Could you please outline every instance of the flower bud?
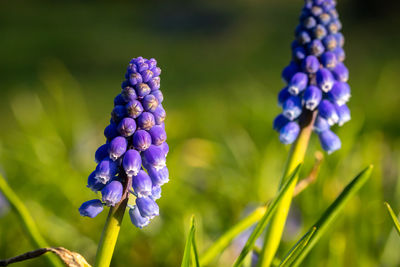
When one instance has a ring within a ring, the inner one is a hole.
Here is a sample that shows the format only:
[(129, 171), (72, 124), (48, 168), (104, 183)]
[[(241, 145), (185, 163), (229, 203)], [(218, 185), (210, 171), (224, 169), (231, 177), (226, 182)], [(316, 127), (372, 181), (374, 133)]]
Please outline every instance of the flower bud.
[(168, 146), (167, 142), (163, 142), (162, 144), (158, 146), (161, 150), (162, 149), (163, 152), (166, 158), (167, 154), (168, 156), (169, 150), (169, 144)]
[(285, 82), (289, 83), (293, 76), (295, 74), (300, 70), (299, 66), (293, 60), (288, 66), (283, 69), (282, 74), (282, 78)]
[(306, 57), (306, 52), (303, 47), (300, 46), (300, 47), (295, 48), (293, 51), (293, 55), (292, 55), (294, 60), (300, 62)]
[(327, 130), (320, 133), (318, 134), (319, 138), (322, 148), (329, 154), (341, 148), (341, 142), (338, 136), (335, 134), (330, 130)]
[(132, 223), (137, 227), (141, 229), (146, 226), (150, 223), (150, 219), (147, 217), (142, 217), (137, 206), (133, 206), (135, 207), (129, 209), (129, 215)]
[(129, 76), (129, 81), (132, 86), (134, 86), (143, 82), (142, 76), (138, 73), (137, 73), (135, 69), (135, 72), (131, 73)]
[(304, 71), (308, 73), (316, 73), (318, 70), (320, 66), (320, 64), (317, 57), (316, 57), (312, 55), (308, 55), (303, 62), (302, 66)]
[(337, 46), (337, 41), (334, 35), (327, 35), (327, 36), (323, 38), (322, 42), (326, 49), (330, 51), (333, 51)]
[(140, 129), (148, 130), (155, 125), (155, 119), (152, 113), (148, 112), (144, 112), (137, 118), (137, 122)]
[(327, 34), (327, 30), (326, 29), (323, 25), (319, 24), (314, 28), (313, 29), (313, 34), (314, 38), (320, 39), (324, 38)]
[(332, 88), (333, 89), (328, 92), (328, 98), (333, 102), (337, 103), (338, 105), (342, 105), (349, 101), (349, 100), (351, 96), (350, 92), (350, 88), (348, 84), (344, 82), (336, 82)]
[(150, 87), (151, 91), (155, 91), (160, 89), (160, 77), (155, 77), (148, 82), (148, 86)]
[(291, 96), (284, 102), (283, 107), (283, 112), (282, 114), (290, 120), (293, 120), (299, 117), (302, 111), (302, 107), (300, 98), (296, 96)]
[(319, 115), (325, 119), (326, 119), (329, 125), (333, 125), (338, 122), (339, 118), (335, 108), (333, 104), (330, 101), (326, 100), (322, 100), (319, 106), (318, 112), (319, 110)]
[(150, 93), (151, 91), (150, 87), (145, 83), (140, 83), (135, 86), (136, 90), (136, 95), (137, 93), (138, 98), (142, 98)]
[(308, 86), (304, 93), (302, 101), (305, 108), (309, 110), (314, 110), (319, 104), (322, 99), (322, 92), (318, 87), (311, 85), (309, 86)]
[(340, 105), (340, 106), (336, 104), (335, 106), (337, 114), (338, 114), (339, 118), (338, 125), (341, 126), (345, 123), (349, 121), (350, 121), (351, 117), (350, 111), (347, 105), (346, 104)]
[(153, 186), (152, 188), (152, 192), (150, 196), (150, 198), (154, 200), (155, 201), (161, 198), (161, 187), (159, 186)]
[(134, 134), (132, 139), (134, 148), (138, 150), (139, 151), (143, 151), (149, 148), (152, 142), (152, 140), (151, 136), (147, 131), (143, 130), (137, 130)]
[(122, 119), (117, 128), (119, 133), (120, 134), (125, 137), (129, 137), (130, 136), (135, 132), (136, 128), (136, 123), (134, 119), (128, 117), (123, 119)]
[(156, 59), (152, 58), (146, 61), (147, 65), (148, 63), (149, 69), (155, 68), (157, 64), (157, 63)]
[(95, 200), (90, 200), (85, 202), (80, 206), (79, 211), (80, 215), (92, 218), (96, 217), (103, 209), (103, 205), (101, 201), (97, 199), (93, 199)]
[(325, 49), (322, 43), (319, 39), (314, 39), (316, 40), (312, 40), (308, 45), (308, 50), (310, 54), (318, 57), (318, 56), (322, 55), (322, 54), (325, 50)]
[(130, 86), (127, 86), (122, 89), (121, 95), (124, 100), (124, 104), (123, 105), (127, 104), (126, 103), (137, 99), (137, 97), (136, 92), (134, 88)]
[(126, 111), (125, 106), (120, 105), (116, 105), (118, 106), (115, 106), (111, 114), (112, 120), (113, 122), (117, 123), (121, 120), (126, 116)]
[(166, 141), (167, 137), (165, 130), (164, 131), (163, 127), (156, 125), (157, 126), (153, 126), (149, 131), (150, 136), (151, 134), (152, 144), (157, 145), (157, 146), (162, 144), (162, 143)]
[(336, 80), (343, 82), (347, 82), (349, 77), (349, 73), (348, 70), (344, 64), (340, 62), (333, 68), (332, 72)]
[(161, 90), (155, 90), (154, 92), (153, 90), (151, 94), (155, 96), (158, 101), (158, 103), (162, 103), (164, 98), (162, 93)]
[(289, 121), (290, 120), (286, 118), (283, 114), (279, 114), (274, 120), (273, 125), (273, 129), (279, 132), (282, 127), (286, 125)]
[(308, 82), (308, 78), (306, 74), (301, 72), (297, 72), (292, 78), (288, 86), (288, 88), (289, 92), (293, 95), (296, 95), (303, 91), (306, 87)]
[(142, 155), (144, 160), (144, 164), (150, 165), (158, 170), (166, 166), (166, 160), (165, 155), (163, 151), (160, 147), (153, 145), (151, 145), (147, 150), (143, 151)]
[(109, 144), (104, 144), (98, 148), (95, 153), (95, 162), (98, 163), (104, 159), (104, 158), (108, 157), (108, 150)]
[(113, 181), (112, 181), (103, 188), (101, 192), (102, 194), (102, 201), (108, 206), (115, 206), (121, 200), (123, 192), (123, 187), (120, 181), (115, 180)]
[(136, 204), (142, 217), (147, 217), (151, 219), (154, 217), (159, 215), (159, 208), (155, 201), (152, 199), (148, 197), (144, 197), (140, 198), (136, 198)]
[[(297, 40), (300, 44), (304, 45), (310, 42), (311, 40), (311, 38), (307, 31), (303, 31), (305, 30), (302, 31), (297, 34)], [(304, 52), (304, 49), (303, 50)]]
[(88, 176), (87, 187), (89, 188), (93, 191), (96, 192), (102, 190), (102, 188), (106, 185), (100, 182), (96, 179), (96, 172), (94, 171)]
[(153, 73), (153, 77), (156, 77), (160, 75), (161, 73), (161, 69), (158, 67), (153, 68), (151, 69)]
[(314, 28), (317, 24), (317, 23), (316, 19), (312, 16), (309, 16), (305, 18), (302, 22), (303, 27), (307, 28), (305, 29), (310, 29)]
[(126, 151), (128, 143), (126, 139), (122, 136), (118, 136), (111, 141), (109, 145), (109, 157), (114, 161), (121, 157)]
[(134, 118), (134, 119), (138, 117), (142, 114), (143, 110), (142, 104), (137, 100), (131, 100), (126, 106), (127, 115), (132, 118)]
[(118, 94), (114, 99), (114, 106), (121, 105), (125, 105), (126, 103), (122, 95), (120, 94)]
[(335, 37), (337, 44), (341, 47), (343, 47), (345, 39), (344, 41), (344, 37), (343, 34), (339, 32), (339, 33), (334, 34), (333, 36)]
[(289, 122), (281, 128), (279, 132), (280, 134), (279, 138), (281, 143), (286, 144), (290, 144), (294, 142), (297, 138), (298, 135), (300, 131), (300, 127), (299, 127), (298, 123), (294, 122), (290, 121), (292, 122)]
[(291, 95), (288, 89), (288, 87), (286, 87), (282, 89), (281, 90), (278, 95), (278, 106), (282, 106), (283, 104)]
[(146, 197), (151, 195), (152, 193), (152, 181), (150, 177), (144, 170), (140, 170), (137, 174), (137, 175), (132, 177), (132, 187), (138, 198), (139, 197)]
[(154, 115), (155, 124), (159, 125), (163, 123), (166, 117), (166, 113), (162, 105), (160, 104), (153, 113), (152, 111), (153, 117)]
[(316, 76), (316, 81), (319, 87), (324, 92), (329, 92), (331, 89), (335, 81), (335, 80), (332, 74), (329, 70), (324, 68), (317, 71)]
[(329, 130), (330, 126), (326, 119), (322, 118), (321, 116), (317, 116), (314, 123), (313, 128), (313, 129), (316, 133), (320, 133), (324, 131)]
[(114, 138), (119, 135), (117, 128), (117, 125), (114, 123), (109, 124), (105, 129), (104, 132), (104, 136), (109, 140), (113, 139)]
[(159, 104), (158, 100), (154, 95), (150, 94), (148, 95), (147, 95), (143, 98), (142, 102), (144, 110), (148, 111), (149, 112), (154, 112), (158, 105)]
[(122, 160), (122, 165), (128, 177), (130, 177), (136, 175), (140, 171), (142, 162), (141, 157), (139, 152), (133, 149), (129, 149), (124, 155), (123, 162)]
[(343, 62), (345, 59), (345, 54), (344, 50), (340, 47), (336, 47), (333, 51), (335, 53), (336, 57), (339, 60), (337, 61)]
[(161, 186), (169, 181), (169, 171), (167, 167), (165, 166), (160, 169), (157, 169), (151, 166), (146, 166), (147, 171), (152, 181), (153, 186)]
[(153, 75), (152, 71), (148, 69), (142, 72), (141, 73), (142, 78), (144, 83), (147, 83), (151, 78), (152, 80)]

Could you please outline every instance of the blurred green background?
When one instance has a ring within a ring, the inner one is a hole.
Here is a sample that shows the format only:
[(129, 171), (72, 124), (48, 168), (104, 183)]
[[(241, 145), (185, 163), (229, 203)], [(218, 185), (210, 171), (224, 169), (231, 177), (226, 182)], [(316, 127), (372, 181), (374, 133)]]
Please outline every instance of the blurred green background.
[[(102, 132), (109, 119), (114, 97), (119, 92), (126, 66), (131, 58), (139, 56), (156, 58), (162, 70), (161, 82), (167, 114), (166, 127), (171, 150), (168, 159), (171, 181), (163, 187), (163, 196), (158, 202), (162, 213), (146, 229), (139, 230), (125, 217), (111, 266), (179, 266), (191, 215), (195, 213), (198, 225), (197, 238), (199, 250), (203, 251), (227, 229), (257, 206), (269, 199), (275, 194), (289, 148), (279, 143), (277, 134), (272, 131), (272, 120), (280, 111), (276, 103), (276, 95), (283, 85), (279, 74), (290, 59), (290, 46), (303, 2), (286, 0), (184, 1), (97, 1), (38, 1), (2, 0), (0, 4), (0, 170), (29, 209), (49, 243), (54, 246), (62, 246), (82, 254), (92, 263), (107, 211), (92, 219), (80, 217), (77, 210), (82, 202), (95, 197), (85, 186), (87, 177), (95, 166), (93, 159), (96, 148), (104, 142)], [(323, 212), (352, 177), (370, 163), (375, 165), (373, 176), (357, 196), (347, 206), (328, 234), (324, 236), (306, 259), (303, 266), (400, 266), (400, 239), (394, 232), (382, 201), (389, 201), (396, 212), (400, 210), (400, 134), (399, 106), (400, 100), (400, 33), (399, 1), (339, 0), (338, 7), (346, 40), (347, 65), (350, 71), (352, 121), (336, 131), (342, 139), (343, 149), (325, 158), (317, 181), (295, 198), (287, 230), (278, 256), (282, 256)], [(8, 258), (33, 249), (14, 212), (10, 211), (0, 217), (0, 258)], [(239, 239), (210, 266), (230, 266), (243, 245)], [(313, 135), (302, 177), (306, 176), (314, 161), (314, 152), (320, 149), (317, 138)], [(14, 266), (46, 266), (47, 262), (40, 257)]]

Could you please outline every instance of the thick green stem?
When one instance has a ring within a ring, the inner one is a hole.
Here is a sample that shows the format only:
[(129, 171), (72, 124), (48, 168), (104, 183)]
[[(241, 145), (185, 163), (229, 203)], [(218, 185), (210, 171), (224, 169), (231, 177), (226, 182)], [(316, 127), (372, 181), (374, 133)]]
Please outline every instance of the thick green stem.
[(110, 265), (116, 243), (119, 233), (121, 225), (126, 208), (128, 201), (129, 191), (131, 179), (127, 179), (127, 181), (125, 184), (124, 194), (122, 200), (118, 204), (113, 207), (111, 207), (104, 227), (97, 251), (96, 256), (95, 267), (109, 267)]
[[(293, 196), (294, 191), (298, 177), (295, 177), (296, 180), (287, 191), (277, 209), (267, 230), (262, 250), (260, 256), (259, 267), (270, 267), (280, 243), (283, 231)], [(304, 159), (312, 131), (312, 126), (317, 112), (311, 112), (303, 111), (304, 116), (302, 117), (301, 124), (301, 130), (296, 142), (292, 145), (281, 181), (281, 187), (285, 181), (284, 179), (301, 163), (305, 160)]]
[[(47, 243), (40, 233), (34, 220), (31, 216), (27, 208), (8, 184), (2, 175), (0, 173), (0, 190), (8, 201), (11, 206), (15, 212), (18, 216), (29, 237), (32, 244), (36, 248), (44, 248), (49, 247)], [(63, 266), (58, 258), (54, 255), (50, 254), (45, 254), (46, 257), (53, 266), (59, 267)]]

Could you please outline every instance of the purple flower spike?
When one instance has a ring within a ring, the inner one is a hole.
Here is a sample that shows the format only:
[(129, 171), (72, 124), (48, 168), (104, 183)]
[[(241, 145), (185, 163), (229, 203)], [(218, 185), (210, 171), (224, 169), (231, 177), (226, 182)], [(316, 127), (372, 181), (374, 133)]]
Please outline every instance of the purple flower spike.
[(301, 72), (297, 72), (292, 78), (288, 86), (288, 88), (289, 92), (293, 95), (297, 95), (301, 92), (306, 88), (308, 82), (308, 78), (306, 74)]
[(158, 103), (162, 103), (164, 98), (162, 93), (161, 90), (155, 90), (154, 92), (153, 90), (151, 94), (155, 96), (158, 101)]
[(338, 136), (335, 134), (330, 130), (327, 130), (320, 133), (319, 134), (319, 138), (322, 148), (329, 154), (330, 154), (337, 150), (341, 148), (341, 142)]
[(87, 183), (87, 187), (91, 189), (92, 191), (96, 192), (102, 190), (104, 187), (106, 185), (100, 182), (96, 179), (96, 174), (94, 170), (89, 176), (88, 179)]
[(330, 69), (332, 69), (336, 67), (337, 61), (336, 56), (333, 52), (329, 52), (329, 51), (322, 54), (321, 58), (321, 62), (324, 67)]
[(274, 120), (273, 125), (273, 129), (279, 132), (282, 127), (286, 125), (289, 121), (290, 120), (286, 118), (283, 114), (279, 114)]
[(288, 87), (283, 88), (279, 93), (278, 96), (278, 106), (282, 107), (283, 104), (291, 95), (288, 89)]
[(135, 118), (139, 117), (142, 113), (144, 109), (143, 108), (142, 104), (137, 100), (131, 100), (126, 106), (127, 115), (130, 117), (135, 119)]
[(151, 145), (147, 150), (143, 151), (142, 155), (144, 160), (144, 164), (150, 165), (151, 166), (158, 170), (166, 166), (166, 160), (165, 155), (163, 151), (160, 147), (153, 145)]
[(325, 50), (325, 49), (322, 43), (319, 39), (316, 39), (312, 41), (308, 44), (308, 50), (310, 54), (318, 57), (318, 56), (322, 55), (322, 54)]
[(347, 122), (350, 121), (351, 117), (350, 111), (347, 105), (343, 104), (344, 105), (335, 105), (336, 111), (339, 117), (338, 125), (341, 126)]
[(320, 69), (316, 74), (316, 82), (323, 92), (329, 92), (331, 89), (335, 81), (335, 80), (331, 72), (327, 69)]
[(108, 144), (104, 144), (98, 148), (95, 153), (95, 159), (96, 163), (98, 163), (104, 159), (104, 158), (108, 157), (108, 149), (109, 145)]
[(313, 130), (317, 133), (320, 133), (324, 131), (329, 130), (330, 126), (326, 119), (322, 118), (321, 116), (317, 116), (317, 117), (315, 121), (313, 126)]
[(129, 81), (132, 86), (134, 86), (143, 82), (142, 76), (138, 73), (136, 72), (129, 75)]
[(151, 69), (153, 73), (153, 77), (156, 77), (160, 75), (161, 73), (161, 69), (158, 67), (153, 68)]
[(325, 119), (326, 119), (329, 125), (333, 125), (339, 121), (339, 118), (334, 105), (329, 101), (327, 100), (322, 100), (319, 106), (319, 115)]
[(160, 77), (155, 77), (148, 82), (148, 86), (150, 87), (151, 91), (156, 91), (160, 89)]
[(300, 127), (299, 127), (298, 123), (294, 122), (289, 122), (281, 128), (279, 132), (280, 134), (279, 138), (280, 138), (281, 143), (286, 144), (290, 144), (294, 142), (297, 138), (298, 135), (300, 131)]
[(113, 139), (114, 138), (119, 135), (117, 128), (117, 125), (114, 123), (112, 123), (106, 127), (104, 131), (104, 136), (109, 140)]
[(311, 85), (309, 86), (308, 86), (304, 93), (302, 101), (305, 108), (309, 110), (313, 110), (316, 109), (322, 99), (322, 92), (318, 87)]
[(169, 181), (169, 171), (167, 167), (166, 166), (160, 169), (157, 169), (153, 167), (149, 166), (146, 167), (154, 187), (155, 186), (161, 186)]
[(157, 126), (153, 126), (149, 131), (150, 134), (152, 139), (152, 144), (157, 145), (157, 146), (162, 144), (162, 143), (166, 141), (167, 137), (166, 133), (163, 127), (156, 125)]
[(123, 118), (126, 116), (126, 111), (125, 106), (120, 105), (116, 105), (118, 106), (115, 106), (111, 114), (112, 120), (113, 122), (117, 123)]
[(109, 147), (109, 157), (114, 161), (121, 157), (125, 152), (126, 152), (128, 143), (126, 139), (122, 136), (118, 136), (111, 141)]
[(141, 168), (142, 162), (141, 157), (139, 152), (133, 149), (129, 149), (125, 154), (123, 160), (122, 165), (128, 177), (134, 176), (137, 175)]
[(137, 122), (140, 129), (148, 130), (155, 125), (155, 118), (152, 113), (148, 112), (144, 112), (137, 118)]
[(163, 123), (166, 117), (166, 113), (162, 105), (158, 105), (158, 106), (154, 112), (152, 113), (154, 117), (155, 121), (156, 124), (159, 125)]
[(162, 144), (158, 146), (161, 150), (162, 148), (162, 150), (164, 154), (166, 158), (169, 152), (169, 144), (168, 146), (167, 142), (163, 142)]
[(151, 195), (152, 193), (152, 181), (150, 177), (144, 170), (140, 170), (137, 174), (137, 175), (132, 177), (132, 187), (138, 198), (139, 197), (146, 197)]
[(118, 125), (118, 131), (122, 136), (127, 137), (131, 136), (135, 131), (136, 129), (136, 123), (134, 119), (128, 117), (123, 119), (122, 120)]
[(150, 196), (150, 198), (151, 198), (155, 201), (161, 198), (161, 191), (162, 191), (160, 186), (153, 186), (152, 188), (152, 192)]
[(150, 219), (147, 217), (142, 217), (137, 206), (133, 206), (135, 207), (129, 209), (129, 213), (132, 224), (141, 229), (146, 226), (150, 223)]
[(314, 38), (318, 39), (322, 39), (327, 35), (327, 31), (325, 27), (323, 25), (319, 24), (313, 29), (313, 34)]
[(155, 201), (149, 197), (143, 197), (141, 198), (137, 198), (136, 200), (136, 204), (142, 217), (147, 217), (151, 219), (159, 215), (159, 208)]
[(314, 55), (310, 55), (306, 57), (302, 64), (303, 70), (308, 73), (316, 73), (318, 70), (320, 66), (320, 64), (317, 57), (313, 56)]
[(347, 82), (349, 77), (349, 73), (347, 68), (346, 67), (343, 63), (339, 63), (334, 67), (336, 68), (333, 68), (332, 72), (336, 80), (343, 82)]
[(142, 101), (144, 110), (151, 112), (154, 112), (156, 109), (159, 103), (158, 100), (153, 94), (149, 94), (144, 97)]
[(293, 120), (299, 117), (302, 111), (302, 107), (300, 98), (296, 96), (291, 96), (284, 102), (283, 107), (283, 112), (282, 114), (290, 120)]
[(115, 206), (121, 200), (123, 192), (123, 187), (120, 181), (115, 180), (113, 181), (112, 181), (103, 188), (101, 192), (102, 194), (102, 201), (108, 206)]
[(334, 102), (339, 105), (342, 105), (348, 102), (351, 96), (350, 88), (348, 84), (343, 82), (336, 82), (333, 87), (331, 91), (328, 92), (328, 98), (333, 102)]
[(126, 103), (137, 99), (137, 97), (136, 92), (134, 88), (130, 86), (127, 86), (122, 89), (121, 95), (125, 102), (123, 105), (127, 104)]
[(81, 216), (84, 216), (92, 218), (96, 217), (97, 215), (103, 211), (103, 205), (101, 201), (97, 199), (93, 199), (95, 200), (90, 200), (85, 202), (80, 206), (79, 211)]
[(322, 41), (326, 49), (330, 51), (334, 50), (337, 46), (337, 41), (334, 35), (327, 35)]
[(118, 167), (117, 163), (113, 161), (109, 158), (104, 158), (97, 166), (95, 172), (95, 177), (97, 181), (106, 184), (110, 179), (116, 175), (118, 171)]
[(145, 83), (140, 83), (136, 85), (136, 91), (138, 98), (142, 98), (150, 93), (151, 91), (150, 87)]
[(143, 130), (137, 130), (133, 136), (132, 140), (133, 142), (133, 146), (139, 151), (143, 151), (149, 148), (152, 142), (152, 140), (151, 136), (147, 131)]
[(152, 78), (153, 77), (153, 73), (152, 71), (148, 69), (149, 70), (146, 70), (142, 72), (141, 73), (142, 78), (144, 83), (145, 83), (149, 82)]

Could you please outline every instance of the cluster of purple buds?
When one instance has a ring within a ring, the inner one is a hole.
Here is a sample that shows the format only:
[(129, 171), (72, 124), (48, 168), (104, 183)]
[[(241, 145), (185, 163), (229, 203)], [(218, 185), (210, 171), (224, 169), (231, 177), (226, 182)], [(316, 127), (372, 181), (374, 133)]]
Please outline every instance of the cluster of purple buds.
[(166, 164), (166, 159), (169, 149), (166, 139), (164, 121), (166, 114), (162, 105), (163, 95), (160, 89), (160, 70), (155, 59), (146, 59), (139, 57), (131, 60), (121, 86), (123, 91), (115, 97), (110, 123), (103, 132), (106, 138), (106, 143), (100, 146), (95, 153), (95, 159), (98, 164), (96, 168), (88, 177), (87, 186), (95, 192), (101, 192), (102, 199), (89, 200), (81, 205), (79, 211), (82, 216), (95, 217), (103, 210), (103, 206), (114, 206), (119, 203), (126, 193), (132, 193), (136, 198), (135, 205), (129, 205), (129, 213), (132, 223), (139, 228), (148, 225), (151, 219), (159, 214), (159, 208), (156, 202), (161, 196), (161, 186), (169, 181), (169, 174)]
[(282, 77), (287, 85), (279, 92), (278, 102), (284, 111), (274, 119), (274, 129), (279, 132), (281, 143), (290, 144), (296, 140), (300, 131), (299, 120), (305, 112), (318, 112), (312, 129), (318, 134), (322, 148), (329, 153), (340, 149), (341, 142), (338, 136), (331, 130), (331, 126), (337, 124), (341, 126), (350, 120), (350, 111), (346, 104), (350, 98), (350, 88), (348, 84), (348, 70), (344, 64), (345, 54), (343, 49), (344, 38), (340, 31), (342, 26), (339, 20), (335, 0), (306, 0), (300, 18), (300, 22), (295, 31), (295, 39), (292, 44), (292, 60), (282, 73)]

